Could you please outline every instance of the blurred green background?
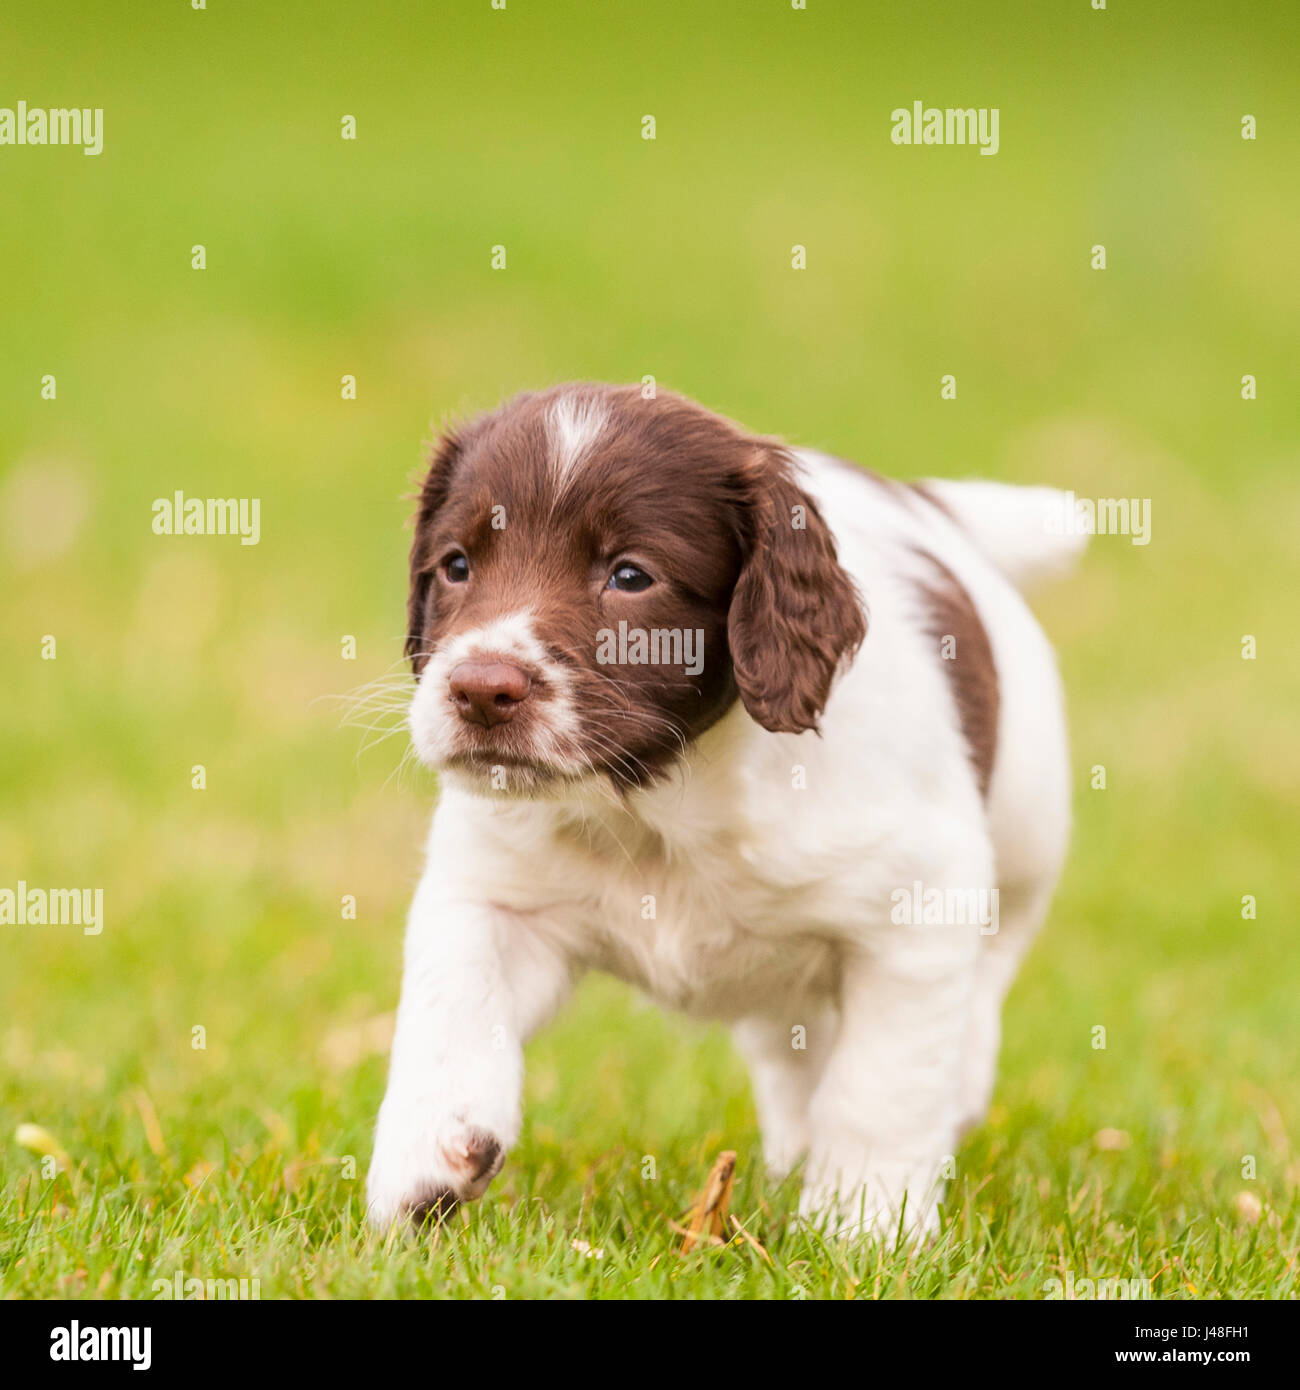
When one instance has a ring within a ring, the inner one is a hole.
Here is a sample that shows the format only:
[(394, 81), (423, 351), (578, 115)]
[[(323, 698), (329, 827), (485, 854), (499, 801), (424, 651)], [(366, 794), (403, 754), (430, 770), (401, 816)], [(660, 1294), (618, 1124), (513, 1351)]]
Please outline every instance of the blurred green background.
[[(22, 1294), (140, 1294), (176, 1269), (261, 1276), (264, 1296), (318, 1292), (765, 1295), (903, 1292), (1036, 1296), (1052, 1273), (1154, 1276), (1157, 1294), (1278, 1293), (1295, 1289), (1299, 766), (1295, 535), (1300, 528), (1298, 11), (1288, 6), (808, 2), (468, 3), (101, 4), (8, 4), (0, 15), (0, 105), (104, 107), (104, 151), (0, 146), (0, 885), (103, 886), (106, 929), (0, 926), (0, 1291)], [(367, 752), (328, 699), (400, 668), (408, 491), (431, 421), (568, 377), (637, 380), (647, 374), (749, 424), (898, 475), (979, 475), (1152, 500), (1152, 544), (1097, 537), (1081, 573), (1039, 603), (1070, 689), (1077, 785), (1075, 850), (1052, 917), (1011, 999), (999, 1097), (989, 1126), (964, 1149), (942, 1250), (900, 1269), (798, 1243), (789, 1192), (764, 1190), (745, 1077), (723, 1034), (642, 1009), (623, 989), (597, 981), (531, 1050), (527, 1134), (484, 1206), (438, 1249), (388, 1253), (356, 1231), (403, 927), (434, 785), (401, 761), (401, 733)], [(747, 1253), (656, 1263), (716, 1149), (741, 1150), (739, 1208), (773, 1250), (774, 1269)], [(1000, 151), (891, 145), (890, 111), (914, 102), (1000, 108)], [(152, 500), (186, 495), (261, 498), (262, 542), (152, 535)], [(10, 1135), (24, 1121), (46, 1125), (70, 1156), (53, 1183)]]

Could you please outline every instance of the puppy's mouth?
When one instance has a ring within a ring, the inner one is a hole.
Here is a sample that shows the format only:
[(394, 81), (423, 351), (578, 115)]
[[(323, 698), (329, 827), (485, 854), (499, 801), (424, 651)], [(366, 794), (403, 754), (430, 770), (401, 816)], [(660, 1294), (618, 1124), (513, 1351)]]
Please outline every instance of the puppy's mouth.
[(546, 710), (530, 708), (518, 712), (509, 721), (486, 725), (462, 720), (450, 706), (447, 719), (450, 733), (436, 762), (441, 771), (457, 774), (472, 786), (487, 791), (520, 794), (538, 794), (572, 781), (583, 768), (580, 760), (567, 756), (565, 745)]
[(495, 767), (529, 772), (541, 776), (546, 775), (561, 776), (563, 770), (542, 759), (491, 748), (469, 748), (456, 750), (442, 760), (441, 767), (476, 772), (489, 772)]
[(530, 798), (546, 797), (579, 780), (579, 773), (543, 759), (490, 748), (471, 748), (454, 751), (440, 761), (439, 771), (457, 777), (473, 790), (489, 795), (503, 795)]

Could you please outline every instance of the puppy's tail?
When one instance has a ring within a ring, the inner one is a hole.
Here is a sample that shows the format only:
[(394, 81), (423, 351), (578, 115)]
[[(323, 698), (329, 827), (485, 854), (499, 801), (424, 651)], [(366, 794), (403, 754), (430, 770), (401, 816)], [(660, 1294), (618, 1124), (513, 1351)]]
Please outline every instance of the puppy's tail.
[(948, 515), (976, 546), (1021, 592), (1028, 592), (1043, 583), (1069, 574), (1087, 546), (1088, 536), (1069, 493), (1046, 487), (1025, 487), (986, 481), (958, 481), (935, 479), (917, 483), (917, 490)]

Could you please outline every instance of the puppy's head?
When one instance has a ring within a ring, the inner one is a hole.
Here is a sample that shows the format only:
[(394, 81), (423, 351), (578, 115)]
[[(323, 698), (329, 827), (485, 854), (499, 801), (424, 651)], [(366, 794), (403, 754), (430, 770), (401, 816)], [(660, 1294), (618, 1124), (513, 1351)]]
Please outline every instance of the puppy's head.
[(412, 550), (407, 647), (418, 681), (410, 717), (416, 751), (427, 764), (466, 778), (475, 789), (540, 795), (590, 776), (627, 788), (651, 782), (740, 698), (753, 719), (768, 730), (798, 733), (816, 726), (837, 670), (866, 635), (862, 607), (817, 508), (797, 486), (787, 452), (678, 396), (643, 398), (638, 388), (576, 385), (525, 395), (437, 440), (420, 495)]

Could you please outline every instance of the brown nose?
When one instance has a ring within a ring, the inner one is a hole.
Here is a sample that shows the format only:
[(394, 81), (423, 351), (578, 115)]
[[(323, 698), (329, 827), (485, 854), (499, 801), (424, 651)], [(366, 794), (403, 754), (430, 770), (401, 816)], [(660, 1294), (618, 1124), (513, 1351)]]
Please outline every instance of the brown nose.
[(452, 698), (461, 717), (467, 721), (489, 727), (512, 718), (518, 705), (526, 699), (531, 687), (531, 680), (527, 673), (515, 666), (501, 661), (470, 659), (459, 664), (450, 672), (449, 683)]

